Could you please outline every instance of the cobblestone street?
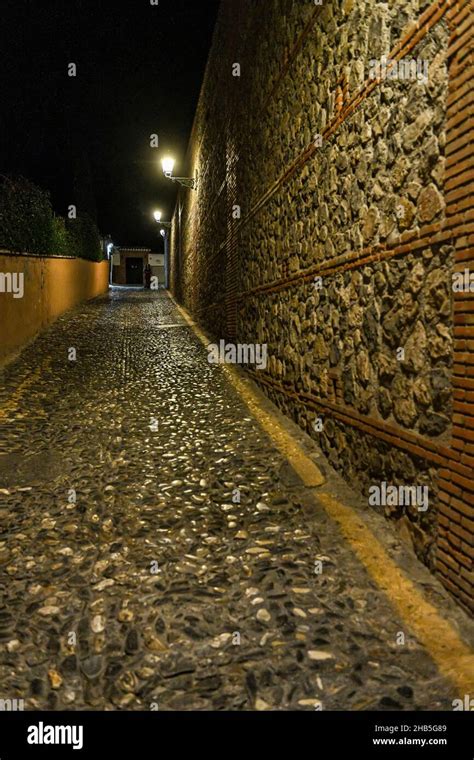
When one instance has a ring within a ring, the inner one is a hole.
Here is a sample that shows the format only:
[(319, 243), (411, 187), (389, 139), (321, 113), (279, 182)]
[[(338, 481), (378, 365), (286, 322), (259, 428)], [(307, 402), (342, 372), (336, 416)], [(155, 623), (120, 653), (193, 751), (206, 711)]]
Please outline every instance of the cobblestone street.
[[(205, 349), (167, 294), (116, 289), (60, 318), (4, 369), (1, 391), (0, 519), (2, 532), (0, 544), (0, 698), (24, 699), (26, 709), (229, 710), (282, 710), (451, 709), (456, 690), (443, 677), (425, 649), (413, 638), (325, 511), (305, 499), (296, 477), (218, 365), (209, 365)], [(406, 631), (407, 642), (400, 646), (399, 633)]]

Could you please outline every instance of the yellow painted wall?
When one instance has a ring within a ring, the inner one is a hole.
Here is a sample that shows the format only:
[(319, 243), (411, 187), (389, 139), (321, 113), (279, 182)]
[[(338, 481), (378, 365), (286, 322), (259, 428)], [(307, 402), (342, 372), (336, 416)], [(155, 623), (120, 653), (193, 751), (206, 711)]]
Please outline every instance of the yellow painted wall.
[(23, 255), (19, 256), (0, 254), (0, 273), (24, 273), (24, 298), (14, 298), (13, 294), (0, 292), (0, 360), (16, 350), (65, 312), (83, 301), (93, 298), (107, 291), (109, 276), (109, 265), (107, 261), (97, 263), (79, 259), (37, 257)]

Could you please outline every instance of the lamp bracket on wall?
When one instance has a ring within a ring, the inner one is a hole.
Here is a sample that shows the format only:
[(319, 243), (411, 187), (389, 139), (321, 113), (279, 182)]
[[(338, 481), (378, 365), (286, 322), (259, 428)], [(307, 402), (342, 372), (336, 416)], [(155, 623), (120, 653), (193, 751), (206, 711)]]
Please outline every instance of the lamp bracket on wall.
[(174, 177), (170, 172), (166, 172), (165, 175), (167, 178), (175, 182), (177, 182), (181, 185), (188, 188), (195, 190), (197, 186), (197, 178)]

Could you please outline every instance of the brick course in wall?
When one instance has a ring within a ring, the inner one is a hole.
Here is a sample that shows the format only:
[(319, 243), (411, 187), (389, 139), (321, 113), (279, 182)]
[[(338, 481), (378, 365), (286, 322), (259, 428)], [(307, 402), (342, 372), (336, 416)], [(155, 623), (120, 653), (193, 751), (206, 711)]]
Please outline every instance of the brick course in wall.
[[(473, 389), (474, 371), (474, 293), (454, 292), (453, 424), (451, 442), (447, 453), (445, 466), (439, 472), (440, 500), (436, 562), (436, 569), (451, 592), (472, 609), (474, 578), (474, 393)], [(447, 103), (447, 124), (445, 190), (446, 194), (446, 216), (455, 240), (454, 271), (474, 270), (474, 195), (473, 191), (474, 169), (474, 90), (472, 86), (474, 75), (474, 6), (470, 1), (452, 3), (447, 12), (450, 34), (448, 51), (449, 71), (449, 85)]]
[[(249, 372), (274, 401), (319, 442), (332, 464), (364, 492), (378, 479), (431, 484), (430, 514), (387, 513), (424, 561), (435, 570), (462, 605), (472, 609), (474, 510), (474, 293), (451, 291), (452, 272), (474, 271), (474, 174), (473, 5), (470, 0), (398, 1), (391, 7), (372, 2), (345, 0), (319, 6), (287, 0), (223, 0), (188, 151), (188, 170), (199, 175), (198, 191), (181, 190), (171, 234), (171, 291), (215, 337), (242, 342), (267, 342), (269, 349), (269, 368)], [(407, 57), (428, 60), (430, 73), (427, 87), (367, 77), (368, 60), (388, 56), (388, 70)], [(410, 355), (404, 369), (391, 362), (397, 345), (404, 345)], [(314, 278), (323, 278), (327, 296), (314, 295)], [(316, 433), (312, 425), (316, 416), (328, 421), (322, 433)], [(393, 204), (401, 204), (404, 216), (394, 217)], [(233, 64), (241, 64), (241, 77), (232, 77)]]

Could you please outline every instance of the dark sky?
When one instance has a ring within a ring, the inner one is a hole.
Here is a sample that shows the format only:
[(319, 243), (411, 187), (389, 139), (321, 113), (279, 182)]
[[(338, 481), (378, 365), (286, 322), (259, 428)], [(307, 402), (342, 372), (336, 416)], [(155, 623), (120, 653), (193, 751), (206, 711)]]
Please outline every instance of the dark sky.
[[(220, 0), (159, 0), (158, 7), (145, 0), (2, 0), (0, 14), (0, 174), (21, 174), (50, 192), (55, 213), (65, 215), (68, 204), (75, 203), (96, 212), (101, 233), (110, 233), (117, 245), (149, 245), (157, 248), (157, 228), (150, 215), (155, 206), (162, 207), (165, 219), (171, 217), (177, 187), (163, 177), (159, 159), (165, 153), (172, 153), (177, 160), (176, 172), (183, 168), (178, 161), (184, 159)], [(158, 150), (150, 148), (150, 134), (157, 133), (161, 144)], [(77, 64), (77, 77), (68, 77), (68, 63)]]

